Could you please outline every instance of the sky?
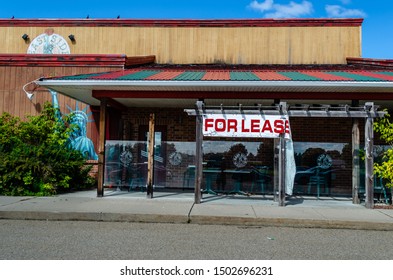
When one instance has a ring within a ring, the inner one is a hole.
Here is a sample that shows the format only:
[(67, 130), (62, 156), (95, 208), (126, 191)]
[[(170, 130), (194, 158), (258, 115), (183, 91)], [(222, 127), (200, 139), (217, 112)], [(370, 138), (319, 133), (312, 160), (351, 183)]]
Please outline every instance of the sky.
[(393, 0), (109, 0), (73, 0), (63, 1), (43, 0), (35, 1), (31, 0), (5, 1), (0, 5), (0, 18), (5, 19), (13, 17), (17, 19), (56, 18), (80, 19), (88, 17), (92, 19), (115, 18), (119, 16), (123, 19), (252, 19), (275, 18), (363, 18), (362, 33), (362, 58), (393, 59)]

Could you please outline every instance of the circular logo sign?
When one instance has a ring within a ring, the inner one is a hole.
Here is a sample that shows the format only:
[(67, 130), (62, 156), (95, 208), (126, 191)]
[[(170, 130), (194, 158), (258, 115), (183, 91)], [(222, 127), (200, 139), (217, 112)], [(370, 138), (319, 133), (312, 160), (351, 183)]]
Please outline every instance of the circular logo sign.
[(236, 167), (241, 168), (246, 166), (247, 164), (247, 155), (241, 152), (239, 152), (233, 156), (233, 162)]
[(70, 54), (70, 49), (68, 44), (66, 40), (60, 35), (53, 32), (53, 29), (47, 29), (44, 33), (40, 35), (33, 39), (28, 48), (27, 53), (30, 54)]
[(332, 159), (329, 155), (325, 154), (320, 154), (317, 159), (317, 163), (320, 168), (326, 169), (332, 166)]
[(169, 160), (170, 164), (175, 166), (180, 164), (182, 160), (182, 157), (180, 153), (178, 152), (172, 152), (169, 156)]
[(129, 166), (132, 161), (133, 157), (130, 151), (123, 151), (120, 156), (120, 162), (125, 166)]

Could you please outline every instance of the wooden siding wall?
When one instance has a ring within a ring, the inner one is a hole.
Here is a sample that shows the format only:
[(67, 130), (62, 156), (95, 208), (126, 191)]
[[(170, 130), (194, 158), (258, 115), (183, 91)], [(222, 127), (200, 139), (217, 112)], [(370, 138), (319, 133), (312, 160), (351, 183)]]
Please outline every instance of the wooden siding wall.
[[(361, 26), (318, 26), (296, 27), (283, 26), (279, 27), (134, 27), (107, 27), (59, 26), (54, 28), (54, 32), (64, 37), (69, 44), (72, 54), (124, 54), (128, 56), (147, 55), (156, 55), (156, 63), (191, 64), (219, 63), (232, 64), (346, 64), (346, 57), (361, 57)], [(0, 45), (0, 53), (26, 53), (29, 45), (20, 37), (24, 34), (28, 34), (31, 40), (44, 32), (46, 28), (42, 26), (34, 27), (13, 26), (7, 27), (2, 26), (0, 30), (0, 36), (7, 39), (6, 43)], [(76, 42), (72, 43), (68, 38), (69, 34), (75, 34)]]
[[(7, 112), (14, 116), (17, 116), (23, 119), (27, 116), (31, 116), (39, 114), (42, 110), (45, 102), (52, 102), (51, 95), (47, 89), (40, 88), (34, 92), (34, 97), (30, 101), (23, 90), (22, 86), (43, 76), (53, 76), (72, 75), (97, 72), (112, 71), (117, 69), (106, 67), (14, 67), (0, 66), (0, 116), (3, 112)], [(67, 97), (58, 93), (58, 98), (61, 112), (67, 114), (69, 111), (68, 106), (74, 110), (76, 106), (76, 100)], [(92, 122), (87, 125), (87, 136), (92, 139), (96, 147), (96, 139), (98, 139), (98, 124)], [(83, 110), (87, 105), (79, 101), (78, 107)], [(34, 87), (29, 84), (26, 88), (30, 93)], [(90, 121), (95, 119), (90, 114)], [(88, 115), (91, 110), (87, 110)]]

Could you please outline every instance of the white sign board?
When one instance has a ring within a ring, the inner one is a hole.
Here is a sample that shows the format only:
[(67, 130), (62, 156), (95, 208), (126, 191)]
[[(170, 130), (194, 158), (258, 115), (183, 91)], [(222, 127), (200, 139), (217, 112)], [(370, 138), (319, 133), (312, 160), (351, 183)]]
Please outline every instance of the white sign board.
[(63, 37), (58, 34), (54, 33), (53, 29), (47, 29), (44, 33), (36, 37), (30, 44), (27, 51), (28, 54), (70, 54), (70, 48), (67, 42)]
[(288, 116), (284, 116), (276, 115), (278, 116), (232, 114), (205, 114), (203, 117), (203, 136), (212, 137), (233, 137), (256, 138), (279, 138), (281, 134), (285, 133), (285, 139), (291, 139), (291, 135)]

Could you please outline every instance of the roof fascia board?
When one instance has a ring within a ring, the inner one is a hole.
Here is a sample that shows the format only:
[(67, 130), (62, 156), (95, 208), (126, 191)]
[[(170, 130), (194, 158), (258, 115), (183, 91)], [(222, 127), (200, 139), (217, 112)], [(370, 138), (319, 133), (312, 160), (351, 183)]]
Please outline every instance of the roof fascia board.
[(343, 19), (337, 18), (328, 18), (284, 19), (227, 19), (197, 20), (187, 19), (183, 20), (175, 19), (89, 19), (17, 19), (0, 19), (0, 27), (15, 26), (47, 26), (58, 27), (79, 26), (96, 27), (154, 27), (303, 27), (340, 26), (361, 26), (363, 22), (363, 18), (347, 18)]
[[(391, 93), (381, 92), (373, 92), (371, 96), (369, 91), (332, 91), (297, 91), (293, 90), (281, 91), (270, 91), (264, 90), (248, 92), (232, 91), (213, 91), (201, 90), (187, 91), (159, 90), (155, 91), (149, 90), (138, 90), (134, 91), (130, 90), (92, 90), (92, 97), (98, 99), (106, 97), (124, 99), (134, 98), (153, 99), (161, 98), (168, 99), (223, 99), (245, 99), (293, 99), (316, 100), (388, 100), (392, 100)], [(53, 90), (62, 92), (61, 86), (58, 88), (52, 88)]]
[(155, 55), (141, 56), (136, 56), (128, 57), (124, 54), (86, 54), (82, 55), (78, 54), (0, 54), (0, 66), (28, 66), (30, 67), (35, 66), (39, 67), (46, 66), (55, 66), (53, 67), (66, 66), (91, 67), (93, 66), (98, 67), (106, 66), (104, 67), (119, 67), (123, 68), (126, 66), (147, 64), (155, 61)]
[(389, 68), (393, 68), (393, 60), (391, 59), (382, 59), (362, 58), (353, 58), (349, 57), (346, 59), (348, 65), (367, 66), (382, 67)]

